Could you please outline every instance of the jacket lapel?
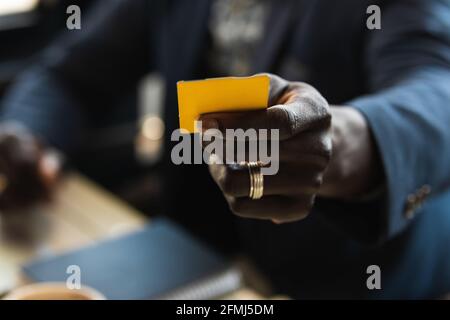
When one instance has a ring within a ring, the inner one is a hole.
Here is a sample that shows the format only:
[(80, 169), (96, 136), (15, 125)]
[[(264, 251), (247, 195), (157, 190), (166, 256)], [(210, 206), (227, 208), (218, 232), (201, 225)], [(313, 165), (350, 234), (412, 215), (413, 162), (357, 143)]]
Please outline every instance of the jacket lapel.
[[(272, 71), (279, 57), (281, 51), (285, 45), (294, 29), (303, 22), (303, 19), (309, 11), (309, 10), (316, 2), (316, 0), (301, 1), (299, 0), (284, 0), (280, 1), (273, 1), (271, 10), (266, 25), (266, 35), (260, 46), (255, 58), (255, 63), (253, 67), (253, 73)], [(291, 27), (292, 32), (288, 32)]]
[(199, 0), (182, 0), (173, 2), (173, 7), (170, 11), (168, 22), (166, 26), (165, 38), (168, 39), (167, 48), (167, 54), (164, 60), (168, 63), (167, 68), (177, 80), (188, 80), (194, 76), (195, 70), (202, 55), (202, 50), (204, 49), (206, 41), (208, 17), (210, 8), (209, 1)]
[(276, 59), (278, 53), (287, 37), (286, 31), (292, 23), (293, 11), (295, 5), (295, 1), (274, 1), (271, 6), (271, 8), (265, 27), (265, 37), (256, 53), (255, 59), (255, 63), (253, 67), (253, 73), (270, 71)]

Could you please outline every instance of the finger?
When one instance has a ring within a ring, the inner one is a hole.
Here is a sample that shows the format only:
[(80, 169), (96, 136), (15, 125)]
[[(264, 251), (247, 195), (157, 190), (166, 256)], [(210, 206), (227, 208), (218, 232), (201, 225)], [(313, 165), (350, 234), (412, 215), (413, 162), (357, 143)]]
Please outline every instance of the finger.
[(316, 130), (302, 133), (293, 138), (284, 140), (279, 142), (279, 157), (280, 161), (293, 162), (301, 163), (303, 158), (305, 159), (309, 158), (318, 163), (318, 164), (322, 163), (326, 166), (331, 158), (332, 148), (332, 140), (329, 133), (329, 130)]
[[(317, 172), (317, 170), (309, 170), (307, 166), (300, 170), (292, 165), (287, 166), (282, 166), (276, 175), (264, 175), (264, 197), (271, 195), (287, 195), (314, 194), (318, 191), (322, 183), (322, 174)], [(212, 176), (222, 191), (226, 196), (239, 197), (248, 197), (250, 192), (250, 175), (247, 167), (238, 165), (210, 165), (210, 171)]]
[(276, 75), (267, 73), (265, 74), (270, 77), (270, 81), (269, 102), (269, 106), (272, 106), (278, 104), (281, 97), (287, 90), (289, 87), (289, 82), (286, 80)]
[(277, 196), (268, 196), (257, 200), (253, 200), (246, 198), (242, 198), (228, 197), (227, 200), (232, 211), (240, 217), (247, 218), (269, 220), (275, 220), (280, 223), (296, 221), (305, 218), (309, 213), (314, 202), (314, 196), (297, 197)]
[(235, 132), (239, 129), (246, 131), (250, 129), (258, 130), (263, 129), (272, 130), (276, 129), (279, 130), (279, 139), (283, 140), (292, 137), (301, 132), (312, 130), (316, 128), (329, 127), (331, 122), (331, 115), (327, 103), (323, 98), (315, 97), (309, 95), (304, 97), (300, 96), (295, 96), (290, 103), (275, 105), (265, 110), (242, 112), (233, 112), (204, 114), (199, 118), (202, 123), (202, 130), (206, 131), (209, 129), (218, 129), (226, 139), (227, 129), (231, 129)]
[(292, 118), (289, 111), (283, 106), (275, 106), (264, 110), (241, 112), (228, 112), (204, 114), (200, 117), (200, 121), (202, 121), (202, 131), (205, 131), (209, 129), (218, 129), (226, 139), (227, 129), (231, 129), (235, 131), (240, 129), (244, 131), (251, 129), (257, 130), (262, 129), (266, 129), (268, 130), (279, 129), (280, 140), (291, 136), (291, 128)]
[[(328, 130), (321, 130), (319, 131), (311, 131), (300, 134), (295, 137), (277, 142), (271, 140), (265, 141), (247, 141), (241, 145), (234, 142), (220, 140), (221, 144), (215, 146), (214, 151), (223, 164), (239, 163), (243, 161), (262, 161), (268, 165), (275, 161), (279, 163), (290, 163), (295, 164), (299, 167), (311, 166), (311, 170), (322, 170), (326, 168), (331, 157), (332, 149), (332, 141)], [(266, 143), (266, 152), (262, 152), (261, 143)], [(234, 143), (232, 149), (227, 150), (228, 143)], [(209, 142), (204, 142), (203, 147), (206, 147)], [(271, 144), (280, 143), (276, 147)], [(204, 151), (212, 152), (212, 150), (206, 150)]]

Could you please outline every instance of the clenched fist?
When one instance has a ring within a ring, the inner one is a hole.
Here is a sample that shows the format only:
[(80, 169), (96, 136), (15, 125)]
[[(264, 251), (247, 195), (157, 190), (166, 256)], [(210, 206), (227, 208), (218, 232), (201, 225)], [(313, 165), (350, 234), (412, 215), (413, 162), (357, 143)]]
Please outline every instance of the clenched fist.
[[(232, 211), (241, 217), (260, 219), (268, 219), (280, 223), (295, 221), (306, 217), (312, 208), (316, 196), (322, 184), (324, 175), (330, 161), (332, 148), (331, 119), (330, 109), (327, 102), (316, 89), (307, 84), (299, 82), (289, 82), (274, 75), (270, 75), (270, 91), (269, 108), (262, 111), (227, 113), (215, 113), (202, 115), (203, 130), (214, 129), (220, 130), (226, 139), (225, 129), (279, 129), (279, 171), (274, 175), (264, 175), (263, 197), (255, 201), (249, 197), (250, 187), (249, 169), (239, 164), (210, 164), (210, 172), (226, 198)], [(226, 155), (227, 159), (234, 155)]]

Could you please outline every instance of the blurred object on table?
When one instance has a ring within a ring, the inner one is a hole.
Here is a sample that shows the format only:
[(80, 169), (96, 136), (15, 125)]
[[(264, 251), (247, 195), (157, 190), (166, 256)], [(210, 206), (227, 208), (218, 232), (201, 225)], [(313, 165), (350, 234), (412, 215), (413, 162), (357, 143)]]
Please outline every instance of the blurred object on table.
[[(52, 204), (40, 207), (30, 212), (35, 222), (30, 225), (36, 227), (41, 224), (45, 224), (45, 233), (35, 238), (36, 242), (30, 242), (26, 245), (19, 245), (21, 242), (14, 242), (10, 236), (7, 241), (0, 239), (0, 295), (20, 284), (21, 278), (20, 266), (32, 259), (50, 254), (56, 254), (81, 247), (109, 237), (114, 237), (137, 230), (148, 220), (138, 212), (108, 192), (100, 188), (79, 174), (70, 173), (63, 179)], [(20, 220), (16, 222), (10, 221), (12, 225), (19, 226)]]

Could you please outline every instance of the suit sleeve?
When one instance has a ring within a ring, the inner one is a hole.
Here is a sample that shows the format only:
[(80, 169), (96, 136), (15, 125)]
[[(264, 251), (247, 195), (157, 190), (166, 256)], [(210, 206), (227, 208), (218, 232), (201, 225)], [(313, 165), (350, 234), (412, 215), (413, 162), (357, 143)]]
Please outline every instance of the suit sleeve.
[(96, 113), (108, 112), (108, 107), (128, 89), (135, 85), (140, 76), (149, 71), (151, 58), (148, 46), (151, 41), (150, 30), (148, 1), (140, 0), (114, 0), (105, 2), (101, 1), (89, 12), (89, 16), (81, 16), (81, 30), (66, 31), (55, 43), (42, 54), (35, 66), (21, 75), (9, 91), (3, 101), (1, 120), (19, 122), (51, 144), (65, 151), (73, 149), (79, 140), (82, 130), (92, 119), (92, 115)]
[(384, 167), (386, 179), (386, 190), (382, 200), (365, 205), (365, 212), (349, 213), (352, 219), (360, 221), (360, 233), (376, 242), (384, 241), (402, 232), (414, 218), (414, 213), (419, 212), (424, 199), (437, 195), (450, 186), (450, 18), (450, 2), (446, 0), (407, 0), (389, 2), (382, 8), (382, 30), (368, 31), (368, 41), (366, 45), (365, 64), (367, 69), (369, 94), (346, 103), (356, 108), (366, 117), (377, 145)]

